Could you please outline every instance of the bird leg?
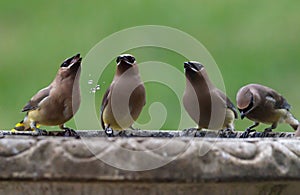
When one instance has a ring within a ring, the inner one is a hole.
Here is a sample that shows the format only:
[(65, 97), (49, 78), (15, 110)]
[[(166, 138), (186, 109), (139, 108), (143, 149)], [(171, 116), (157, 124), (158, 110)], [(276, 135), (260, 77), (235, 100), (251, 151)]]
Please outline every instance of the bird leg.
[(256, 130), (252, 130), (253, 128), (258, 126), (259, 124), (260, 123), (256, 122), (254, 124), (246, 129), (246, 131), (253, 132)]
[(241, 133), (243, 134), (239, 137), (242, 138), (247, 138), (251, 132), (255, 132), (257, 130), (253, 129), (253, 128), (258, 126), (259, 124), (260, 123), (256, 122), (254, 124), (247, 128), (244, 132), (245, 133)]
[(109, 124), (105, 129), (106, 130), (104, 130), (106, 135), (109, 137), (114, 137), (114, 133), (112, 127), (111, 129)]
[(267, 137), (268, 133), (273, 132), (271, 131), (277, 127), (277, 123), (273, 123), (271, 126), (271, 127), (266, 128), (262, 134), (261, 133), (261, 137)]
[(81, 138), (80, 137), (77, 133), (77, 132), (70, 128), (64, 126), (64, 124), (60, 125), (59, 124), (59, 128), (62, 130), (64, 130), (64, 134), (62, 135), (69, 137), (75, 137), (77, 139)]
[(224, 137), (228, 138), (226, 137), (231, 138), (236, 137), (237, 133), (235, 133), (233, 124), (228, 124), (226, 128), (227, 129), (224, 129), (220, 130), (220, 137)]
[(33, 134), (37, 136), (48, 135), (48, 132), (45, 130), (41, 129), (37, 127), (37, 123), (34, 121), (30, 123), (30, 128), (34, 130), (36, 133), (37, 134)]

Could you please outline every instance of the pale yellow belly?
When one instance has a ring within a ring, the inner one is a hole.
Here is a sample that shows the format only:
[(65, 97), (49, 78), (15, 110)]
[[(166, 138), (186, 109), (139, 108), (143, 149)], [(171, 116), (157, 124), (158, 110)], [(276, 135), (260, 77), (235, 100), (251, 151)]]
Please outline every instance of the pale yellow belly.
[(123, 130), (129, 128), (134, 122), (134, 121), (129, 113), (128, 113), (124, 115), (120, 116), (117, 114), (113, 115), (113, 114), (111, 111), (111, 109), (104, 109), (102, 118), (105, 125), (106, 126), (108, 126), (114, 130)]
[(56, 115), (50, 115), (38, 109), (37, 110), (33, 110), (28, 112), (28, 118), (30, 122), (35, 122), (41, 125), (50, 126), (54, 126), (64, 124), (67, 120), (68, 122), (69, 118), (65, 118), (62, 114), (56, 113), (54, 114)]

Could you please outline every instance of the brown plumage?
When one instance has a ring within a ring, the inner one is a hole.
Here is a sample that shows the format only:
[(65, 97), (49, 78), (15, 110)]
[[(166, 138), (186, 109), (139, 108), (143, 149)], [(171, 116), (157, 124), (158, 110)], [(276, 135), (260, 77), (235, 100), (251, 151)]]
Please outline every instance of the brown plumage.
[(115, 75), (113, 80), (110, 86), (105, 93), (103, 98), (100, 112), (101, 118), (100, 118), (102, 127), (105, 131), (107, 135), (111, 136), (113, 132), (112, 130), (122, 130), (131, 127), (134, 122), (139, 116), (146, 101), (146, 98), (144, 85), (140, 78), (137, 64), (135, 59), (133, 55), (127, 54), (123, 54), (118, 57), (116, 61), (117, 63), (117, 67)]
[(70, 120), (77, 111), (79, 107), (80, 103), (80, 96), (79, 81), (81, 61), (80, 53), (74, 56), (65, 60), (61, 65), (55, 78), (51, 84), (47, 87), (41, 90), (31, 98), (29, 102), (26, 104), (22, 110), (22, 112), (27, 112), (26, 116), (22, 121), (15, 126), (14, 130), (28, 130), (32, 129), (38, 131), (40, 135), (44, 131), (40, 129), (36, 126), (43, 125), (50, 126), (54, 126), (58, 125), (62, 129), (66, 131), (70, 134), (74, 134), (74, 131), (66, 127), (64, 127), (64, 123)]
[(259, 123), (271, 124), (271, 127), (265, 129), (265, 132), (270, 132), (277, 127), (277, 124), (283, 122), (289, 124), (295, 131), (300, 123), (290, 112), (291, 107), (288, 103), (284, 97), (274, 90), (268, 87), (258, 84), (249, 84), (244, 86), (238, 91), (237, 96), (237, 106), (241, 114), (241, 118), (247, 117), (249, 119), (255, 122), (254, 124), (246, 129), (246, 131), (251, 131), (251, 129), (259, 125)]
[(186, 110), (190, 116), (198, 125), (199, 129), (205, 128), (206, 129), (219, 130), (226, 129), (230, 130), (234, 130), (234, 119), (237, 118), (237, 112), (233, 104), (226, 95), (212, 84), (209, 78), (203, 65), (198, 62), (191, 61), (189, 62), (185, 62), (184, 65), (186, 77), (186, 87), (183, 98), (183, 103)]

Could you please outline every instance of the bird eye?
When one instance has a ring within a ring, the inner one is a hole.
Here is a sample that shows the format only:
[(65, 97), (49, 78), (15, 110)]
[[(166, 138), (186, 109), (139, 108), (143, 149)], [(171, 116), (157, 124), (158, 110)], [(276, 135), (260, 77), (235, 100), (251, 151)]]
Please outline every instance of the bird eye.
[(68, 67), (70, 64), (73, 58), (69, 58), (67, 59), (62, 63), (61, 67)]
[(199, 63), (200, 64), (196, 64), (198, 70), (201, 70), (203, 67), (203, 65)]
[(68, 63), (66, 61), (62, 63), (61, 66), (62, 67), (68, 67)]
[(129, 55), (128, 60), (130, 63), (134, 63), (135, 62), (135, 58), (131, 56), (130, 57)]

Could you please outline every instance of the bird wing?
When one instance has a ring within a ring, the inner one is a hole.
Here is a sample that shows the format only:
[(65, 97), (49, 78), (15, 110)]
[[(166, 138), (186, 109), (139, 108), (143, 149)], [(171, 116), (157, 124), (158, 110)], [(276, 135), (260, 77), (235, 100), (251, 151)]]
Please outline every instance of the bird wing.
[(266, 100), (269, 101), (273, 102), (275, 110), (276, 109), (283, 109), (290, 110), (291, 106), (290, 105), (284, 97), (279, 94), (276, 91), (272, 90), (268, 92), (266, 96)]
[(146, 103), (145, 90), (144, 85), (139, 85), (134, 91), (132, 95), (129, 100), (129, 108), (131, 116), (136, 120), (136, 119), (139, 115), (142, 109), (145, 105)]
[(37, 109), (39, 107), (40, 103), (44, 101), (49, 95), (52, 88), (52, 86), (49, 86), (45, 88), (40, 90), (39, 92), (35, 94), (27, 104), (23, 107), (22, 112), (24, 112)]
[(110, 94), (110, 91), (111, 87), (109, 87), (106, 91), (103, 97), (101, 106), (100, 110), (101, 120), (101, 125), (103, 129), (105, 129), (105, 125), (103, 119), (103, 113), (106, 106), (107, 106)]
[(238, 118), (238, 114), (236, 108), (229, 98), (224, 94), (221, 90), (217, 89), (217, 94), (219, 94), (219, 96), (224, 100), (222, 101), (226, 101), (226, 105), (228, 109), (232, 110), (234, 113), (234, 115), (236, 119)]

